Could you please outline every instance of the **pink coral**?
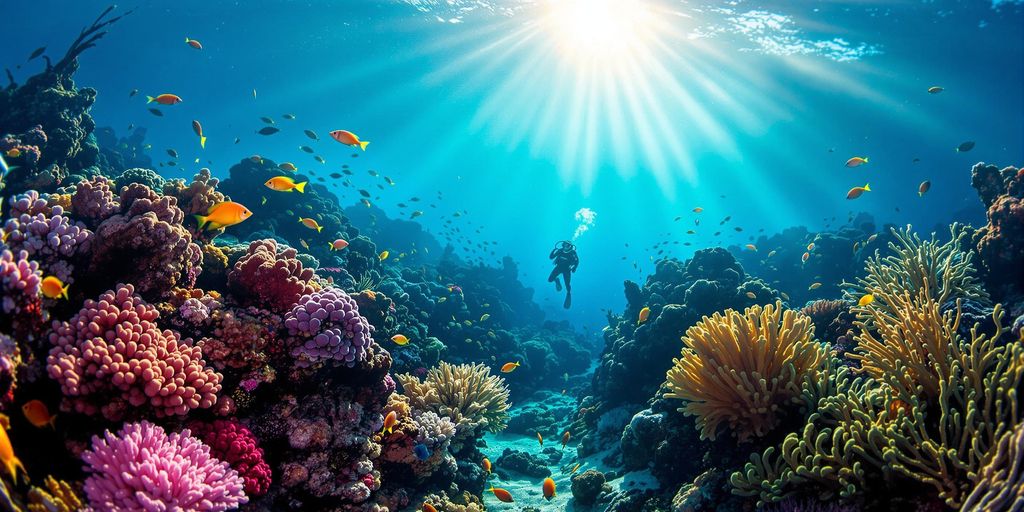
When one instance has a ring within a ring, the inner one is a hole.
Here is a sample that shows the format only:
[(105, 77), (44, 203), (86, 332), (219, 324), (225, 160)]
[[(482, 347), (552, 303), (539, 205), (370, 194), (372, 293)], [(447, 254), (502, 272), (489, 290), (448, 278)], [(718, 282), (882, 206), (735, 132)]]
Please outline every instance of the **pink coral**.
[(287, 312), (303, 295), (313, 292), (314, 288), (310, 281), (314, 275), (314, 270), (303, 267), (302, 263), (296, 258), (297, 252), (293, 247), (279, 252), (276, 241), (272, 239), (253, 241), (247, 251), (236, 263), (228, 275), (228, 284), (238, 300), (244, 304), (267, 308), (277, 312)]
[(91, 449), (83, 453), (82, 458), (86, 465), (84, 469), (91, 474), (86, 480), (84, 489), (90, 505), (94, 510), (185, 511), (220, 511), (233, 509), (249, 501), (243, 490), (244, 481), (228, 463), (211, 456), (210, 448), (192, 436), (188, 430), (169, 435), (160, 427), (144, 421), (126, 425), (115, 435), (106, 430), (103, 438), (93, 436)]
[(113, 190), (114, 183), (105, 177), (98, 176), (89, 180), (78, 183), (76, 190), (71, 199), (72, 211), (76, 216), (96, 222), (106, 219), (120, 210), (120, 203)]
[(189, 426), (193, 434), (209, 446), (214, 456), (229, 463), (245, 481), (245, 492), (251, 496), (260, 496), (266, 493), (271, 483), (271, 471), (263, 456), (263, 451), (259, 446), (257, 440), (250, 430), (234, 419), (224, 420), (219, 419), (211, 423), (192, 422)]
[[(38, 261), (46, 272), (68, 283), (72, 282), (72, 259), (89, 251), (92, 234), (81, 222), (73, 222), (65, 215), (62, 206), (48, 207), (45, 199), (39, 198), (37, 194), (26, 194), (17, 199), (11, 209), (26, 211), (16, 217), (7, 220), (2, 230), (7, 238), (7, 243), (13, 250), (25, 250), (34, 260)], [(40, 213), (31, 214), (32, 210)]]
[(118, 285), (115, 291), (109, 291), (100, 296), (98, 301), (87, 300), (79, 313), (66, 322), (54, 322), (49, 338), (53, 346), (47, 359), (48, 375), (58, 381), (65, 396), (65, 407), (84, 414), (94, 414), (99, 411), (109, 420), (118, 420), (124, 417), (129, 407), (151, 406), (157, 417), (182, 415), (193, 409), (213, 407), (218, 401), (222, 376), (205, 365), (200, 347), (192, 346), (190, 340), (179, 340), (178, 335), (169, 329), (161, 331), (157, 325), (158, 311), (135, 294), (133, 285)]
[(0, 253), (0, 313), (0, 328), (9, 328), (16, 333), (24, 333), (33, 332), (41, 328), (43, 318), (42, 314), (40, 289), (42, 277), (37, 262), (28, 260), (28, 253), (20, 250), (16, 255), (7, 249)]
[(176, 200), (172, 197), (160, 196), (142, 184), (131, 184), (123, 188), (120, 196), (121, 212), (103, 221), (96, 229), (91, 271), (101, 272), (112, 280), (130, 281), (135, 284), (140, 294), (152, 298), (164, 296), (175, 286), (192, 286), (198, 273), (202, 255), (200, 247), (193, 242), (190, 233), (182, 226), (183, 212), (176, 207)]

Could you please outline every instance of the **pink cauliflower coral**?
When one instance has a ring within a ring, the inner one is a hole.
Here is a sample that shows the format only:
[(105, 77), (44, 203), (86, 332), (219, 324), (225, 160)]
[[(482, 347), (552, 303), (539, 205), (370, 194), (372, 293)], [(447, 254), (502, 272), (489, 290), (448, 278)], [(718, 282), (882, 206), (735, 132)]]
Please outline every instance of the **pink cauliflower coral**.
[(133, 285), (118, 285), (115, 291), (109, 291), (100, 296), (98, 301), (87, 300), (79, 313), (67, 322), (55, 321), (49, 338), (53, 346), (47, 359), (48, 374), (59, 383), (66, 399), (65, 406), (79, 413), (94, 414), (99, 411), (108, 419), (116, 421), (123, 418), (128, 407), (152, 407), (157, 417), (183, 415), (192, 409), (213, 407), (218, 401), (222, 376), (205, 365), (200, 348), (192, 345), (190, 340), (179, 340), (178, 335), (170, 330), (161, 331), (157, 325), (158, 311), (135, 294)]
[(213, 455), (229, 464), (245, 480), (244, 489), (249, 496), (260, 496), (266, 493), (271, 483), (271, 470), (263, 457), (263, 451), (259, 446), (257, 440), (250, 430), (234, 419), (229, 420), (216, 420), (212, 423), (194, 422), (189, 425), (193, 434), (209, 446)]
[(93, 436), (91, 449), (83, 453), (84, 469), (91, 474), (85, 481), (84, 489), (91, 508), (97, 510), (170, 511), (220, 511), (233, 509), (249, 501), (243, 490), (244, 482), (237, 472), (225, 462), (211, 456), (209, 447), (190, 435), (188, 430), (169, 435), (160, 427), (144, 421), (126, 425), (115, 435), (106, 430), (103, 438)]

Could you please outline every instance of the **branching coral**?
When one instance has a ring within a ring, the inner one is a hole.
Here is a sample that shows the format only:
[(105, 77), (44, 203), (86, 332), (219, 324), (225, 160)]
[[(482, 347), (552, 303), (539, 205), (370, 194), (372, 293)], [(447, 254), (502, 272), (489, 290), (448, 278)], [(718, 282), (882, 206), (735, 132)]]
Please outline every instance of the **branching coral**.
[(48, 475), (44, 482), (45, 488), (32, 486), (27, 495), (29, 512), (75, 512), (84, 508), (84, 503), (72, 486), (63, 480), (58, 480)]
[(94, 435), (91, 449), (83, 453), (82, 458), (90, 475), (85, 482), (85, 492), (91, 507), (97, 510), (176, 510), (219, 511), (233, 509), (249, 501), (243, 490), (244, 480), (227, 463), (211, 456), (209, 447), (190, 435), (189, 430), (169, 435), (160, 427), (144, 421), (125, 425), (116, 435), (107, 430), (103, 438)]
[(68, 408), (84, 414), (94, 414), (101, 411), (106, 418), (116, 420), (123, 418), (131, 407), (151, 406), (157, 417), (183, 415), (192, 409), (213, 407), (218, 401), (222, 376), (205, 365), (200, 349), (170, 330), (160, 330), (156, 323), (158, 311), (135, 295), (133, 285), (122, 285), (101, 295), (98, 300), (87, 300), (79, 313), (67, 322), (55, 322), (49, 338), (53, 346), (47, 359), (48, 374), (60, 384)]
[(438, 367), (430, 369), (423, 381), (410, 374), (401, 374), (396, 377), (413, 407), (422, 410), (431, 410), (454, 421), (456, 425), (456, 438), (460, 441), (472, 438), (484, 431), (497, 432), (506, 427), (509, 391), (501, 377), (490, 375), (490, 371), (484, 364), (467, 364), (457, 365), (441, 362)]
[(963, 510), (986, 512), (993, 512), (1024, 509), (1024, 424), (1018, 424), (1012, 431), (1005, 434), (990, 455), (991, 460), (979, 471), (976, 485), (964, 501)]
[(689, 329), (683, 339), (685, 346), (681, 356), (667, 373), (669, 392), (665, 396), (689, 401), (680, 411), (696, 417), (702, 438), (715, 439), (723, 422), (741, 442), (767, 434), (777, 425), (784, 409), (799, 403), (804, 380), (817, 380), (826, 358), (826, 349), (813, 340), (810, 318), (791, 310), (784, 310), (779, 301), (774, 305), (749, 307), (742, 314), (732, 309), (706, 317)]

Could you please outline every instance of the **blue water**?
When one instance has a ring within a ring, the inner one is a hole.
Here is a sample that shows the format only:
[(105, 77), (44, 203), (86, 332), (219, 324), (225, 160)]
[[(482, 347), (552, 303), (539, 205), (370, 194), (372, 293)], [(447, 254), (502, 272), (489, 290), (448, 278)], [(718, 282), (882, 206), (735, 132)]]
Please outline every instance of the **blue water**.
[[(469, 214), (452, 220), (475, 240), (496, 240), (500, 250), (486, 262), (511, 254), (550, 315), (597, 329), (603, 308), (621, 309), (623, 279), (639, 279), (653, 269), (651, 245), (666, 239), (682, 241), (669, 254), (683, 259), (701, 246), (743, 244), (762, 229), (768, 234), (796, 224), (818, 229), (841, 224), (851, 212), (869, 212), (882, 223), (913, 224), (923, 231), (955, 219), (980, 221), (984, 214), (969, 181), (973, 162), (1019, 165), (1024, 158), (1024, 18), (1022, 2), (680, 2), (653, 0), (626, 4), (629, 12), (567, 11), (566, 2), (206, 1), (180, 0), (176, 2), (142, 2), (82, 59), (76, 82), (100, 90), (93, 114), (99, 126), (112, 126), (123, 136), (128, 123), (146, 127), (154, 161), (166, 161), (165, 148), (177, 149), (186, 168), (160, 168), (166, 176), (189, 176), (202, 165), (223, 178), (231, 165), (253, 153), (329, 174), (346, 162), (356, 171), (353, 188), (334, 187), (347, 207), (358, 200), (355, 190), (381, 183), (364, 171), (374, 169), (398, 182), (376, 203), (393, 216), (409, 216), (394, 205), (416, 195), (431, 202), (441, 190), (445, 199), (417, 220), (440, 237), (444, 216), (463, 209)], [(0, 5), (5, 30), (1, 61), (10, 67), (42, 45), (56, 58), (105, 3), (5, 0)], [(571, 237), (578, 226), (573, 214), (582, 207), (597, 212), (594, 224), (576, 240), (582, 262), (574, 280), (574, 308), (567, 313), (546, 278), (550, 266), (546, 256), (554, 242)], [(348, 129), (373, 143), (358, 157), (326, 136), (333, 129)], [(146, 111), (145, 96), (171, 92), (185, 99), (158, 119)], [(200, 119), (210, 142), (201, 151), (189, 124)], [(19, 82), (43, 66), (38, 59), (12, 72)], [(854, 201), (845, 200), (847, 189), (869, 183), (873, 191)], [(255, 134), (271, 116), (282, 131), (269, 137)], [(868, 156), (870, 164), (850, 170), (843, 165), (850, 156)], [(324, 166), (297, 147), (308, 144), (327, 160)], [(958, 154), (953, 148), (968, 139), (978, 143), (970, 153)], [(205, 48), (199, 52), (184, 44), (185, 36), (200, 40)], [(933, 189), (920, 199), (916, 188), (925, 179)], [(311, 142), (301, 130), (315, 130), (322, 140)]]

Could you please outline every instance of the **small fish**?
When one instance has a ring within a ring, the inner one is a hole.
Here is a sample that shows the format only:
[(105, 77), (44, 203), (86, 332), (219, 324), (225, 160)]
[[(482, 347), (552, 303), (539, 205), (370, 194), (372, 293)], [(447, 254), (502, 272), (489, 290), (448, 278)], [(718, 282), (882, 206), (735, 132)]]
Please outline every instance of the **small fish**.
[(238, 144), (240, 142), (240, 138), (236, 137), (234, 141), (234, 144)]
[(314, 131), (307, 129), (305, 131), (304, 129), (304, 134), (309, 138), (313, 140), (319, 140), (319, 137)]
[(492, 465), (488, 458), (484, 457), (481, 464), (486, 473), (490, 474), (492, 470)]
[(384, 420), (382, 434), (383, 432), (392, 433), (393, 431), (393, 427), (397, 422), (397, 415), (396, 411), (390, 411), (387, 415)]
[(305, 249), (308, 251), (310, 248), (308, 242), (305, 241), (307, 240), (301, 239), (300, 240), (300, 245)]
[(403, 346), (409, 343), (409, 339), (405, 336), (401, 334), (397, 334), (393, 336), (392, 335), (391, 339), (394, 343), (400, 346)]
[(745, 295), (750, 299), (756, 299), (756, 295), (752, 292), (748, 291)]
[(414, 453), (419, 460), (425, 460), (427, 459), (432, 455), (429, 449), (424, 443), (418, 443), (414, 448)]
[(162, 105), (173, 105), (179, 103), (183, 101), (179, 96), (172, 94), (168, 93), (164, 93), (159, 95), (155, 97), (151, 96), (147, 96), (147, 103), (155, 102)]
[(448, 297), (440, 297), (437, 301), (437, 303), (442, 303), (446, 302), (447, 298)]
[(270, 179), (265, 182), (266, 187), (276, 191), (286, 192), (290, 192), (294, 190), (304, 194), (304, 188), (308, 182), (305, 181), (297, 183), (291, 177), (285, 176), (277, 176)]
[(752, 244), (746, 244), (745, 247), (748, 250), (756, 252), (757, 250), (757, 249), (756, 245)]
[(438, 512), (436, 508), (429, 503), (424, 502), (422, 506), (422, 511), (420, 512)]
[(313, 154), (312, 153), (315, 151), (311, 147), (303, 145), (304, 146), (300, 146), (299, 149), (307, 153)]
[(645, 307), (641, 309), (638, 315), (638, 319), (637, 324), (638, 325), (645, 323), (648, 319), (651, 311), (649, 307), (645, 306)]
[(861, 297), (858, 301), (858, 306), (862, 306), (861, 307), (869, 305), (874, 302), (875, 298), (874, 295), (869, 293)]
[(928, 180), (924, 180), (919, 186), (918, 193), (920, 198), (922, 196), (929, 191), (931, 187), (931, 182)]
[[(22, 463), (15, 454), (9, 437), (6, 429), (0, 426), (0, 461), (9, 472), (12, 478), (16, 483), (18, 479), (17, 475), (18, 469), (25, 475), (26, 481), (28, 478), (28, 473)], [(511, 496), (508, 500), (511, 501)]]
[(502, 365), (500, 369), (501, 373), (510, 373), (520, 366), (520, 362), (508, 362)]
[(556, 496), (556, 485), (554, 481), (551, 477), (548, 477), (543, 480), (542, 487), (542, 492), (545, 499), (549, 501)]
[(45, 45), (44, 47), (40, 47), (34, 50), (30, 55), (26, 61), (27, 62), (31, 61), (36, 58), (40, 56), (45, 52), (46, 48)]
[(51, 299), (57, 299), (59, 298), (68, 299), (68, 291), (69, 285), (65, 285), (60, 279), (54, 276), (48, 276), (42, 280), (41, 289), (44, 296)]
[(849, 190), (847, 195), (847, 199), (851, 200), (859, 198), (864, 192), (870, 192), (871, 190), (868, 183), (864, 185), (866, 186), (860, 187), (854, 187)]
[(314, 159), (318, 161), (319, 163), (324, 164), (326, 163), (325, 159), (319, 155), (314, 155)]
[(975, 141), (966, 141), (957, 146), (955, 151), (960, 153), (969, 151), (975, 147)]
[(701, 207), (694, 207), (692, 211), (699, 214), (699, 213), (703, 212), (703, 208)]
[(155, 116), (159, 117), (163, 117), (163, 112), (158, 109), (154, 108), (149, 108), (148, 111)]
[(804, 252), (801, 258), (802, 263), (806, 263), (810, 257), (810, 253), (808, 252)]
[(51, 415), (49, 410), (45, 403), (39, 400), (35, 399), (25, 403), (22, 407), (22, 411), (26, 419), (34, 426), (38, 428), (49, 426), (54, 429), (54, 422), (57, 415)]
[(866, 244), (870, 244), (871, 243), (876, 239), (878, 235), (877, 234), (873, 234), (867, 239)]
[(130, 92), (128, 97), (131, 98), (138, 94), (139, 93), (139, 89), (132, 89)]
[(290, 172), (294, 172), (297, 171), (297, 167), (293, 164), (289, 162), (284, 162), (278, 165), (279, 169)]
[(479, 320), (481, 322), (483, 322), (489, 319), (491, 315), (486, 313), (482, 315)]
[(336, 130), (329, 132), (329, 133), (332, 138), (341, 143), (348, 146), (358, 146), (365, 152), (366, 146), (371, 142), (367, 141), (361, 141), (358, 136), (351, 132), (344, 130)]
[(21, 156), (21, 150), (18, 148), (12, 148), (6, 152), (6, 156), (10, 158), (17, 158)]
[(252, 213), (244, 206), (238, 203), (229, 201), (225, 201), (211, 206), (206, 216), (196, 215), (194, 216), (199, 223), (199, 230), (208, 229), (214, 230), (234, 225), (239, 223), (251, 217)]
[(932, 86), (927, 89), (927, 93), (933, 94), (937, 94), (943, 91), (944, 89), (943, 87), (939, 86)]
[(809, 252), (814, 250), (815, 246), (814, 242), (812, 242), (807, 245), (806, 250)]
[(256, 133), (267, 136), (270, 135), (274, 134), (280, 131), (277, 127), (268, 126), (262, 128), (256, 132)]
[(178, 153), (173, 149), (168, 149), (167, 148), (166, 153), (173, 158), (178, 158)]
[(582, 465), (582, 463), (577, 463), (569, 473), (569, 475), (571, 475), (578, 471)]
[(334, 241), (328, 244), (329, 246), (329, 250), (334, 251), (338, 251), (346, 248), (350, 244), (346, 240), (339, 238)]
[(789, 301), (790, 299), (790, 297), (784, 292), (780, 292), (780, 295), (784, 300)]
[(263, 116), (259, 119), (263, 122), (269, 125), (271, 125), (275, 124), (275, 121), (271, 118), (269, 117)]
[(514, 501), (510, 493), (506, 490), (502, 488), (496, 488), (492, 486), (487, 490), (490, 492), (501, 502), (512, 503)]
[(543, 447), (543, 437), (538, 431), (536, 435), (538, 440), (541, 447)]
[(205, 148), (205, 143), (208, 137), (204, 136), (202, 126), (198, 120), (192, 120), (192, 126), (193, 130), (200, 138), (200, 142), (201, 148)]
[(252, 90), (252, 95), (255, 100), (257, 97), (257, 91), (254, 87)]
[(565, 447), (568, 443), (571, 437), (571, 435), (569, 431), (565, 431), (562, 436), (561, 441), (562, 449), (566, 448)]
[(368, 208), (371, 207), (371, 202), (364, 198), (361, 198), (360, 201), (363, 204)]
[(388, 184), (388, 185), (393, 186), (395, 185), (395, 182), (389, 177), (385, 176), (384, 179)]
[(890, 418), (891, 419), (895, 418), (898, 413), (903, 412), (910, 412), (910, 406), (904, 401), (899, 399), (895, 399), (888, 405), (888, 410)]
[(303, 218), (299, 217), (298, 221), (308, 228), (315, 230), (318, 232), (322, 231), (323, 227), (319, 225), (315, 219), (309, 218)]
[(855, 156), (849, 159), (848, 159), (845, 165), (850, 168), (860, 166), (868, 163), (868, 157), (861, 157)]
[(203, 48), (202, 44), (197, 40), (186, 37), (185, 39), (185, 43), (197, 50), (202, 50)]
[(766, 257), (767, 258), (765, 259), (770, 258), (776, 254), (776, 252), (775, 250), (771, 250)]
[(390, 253), (386, 250), (383, 250), (378, 256), (379, 260), (382, 261), (388, 259)]
[(817, 289), (821, 287), (823, 283), (817, 282), (813, 282), (808, 288), (809, 292)]
[(423, 215), (424, 212), (420, 210), (416, 210), (411, 213), (410, 218), (414, 219)]

